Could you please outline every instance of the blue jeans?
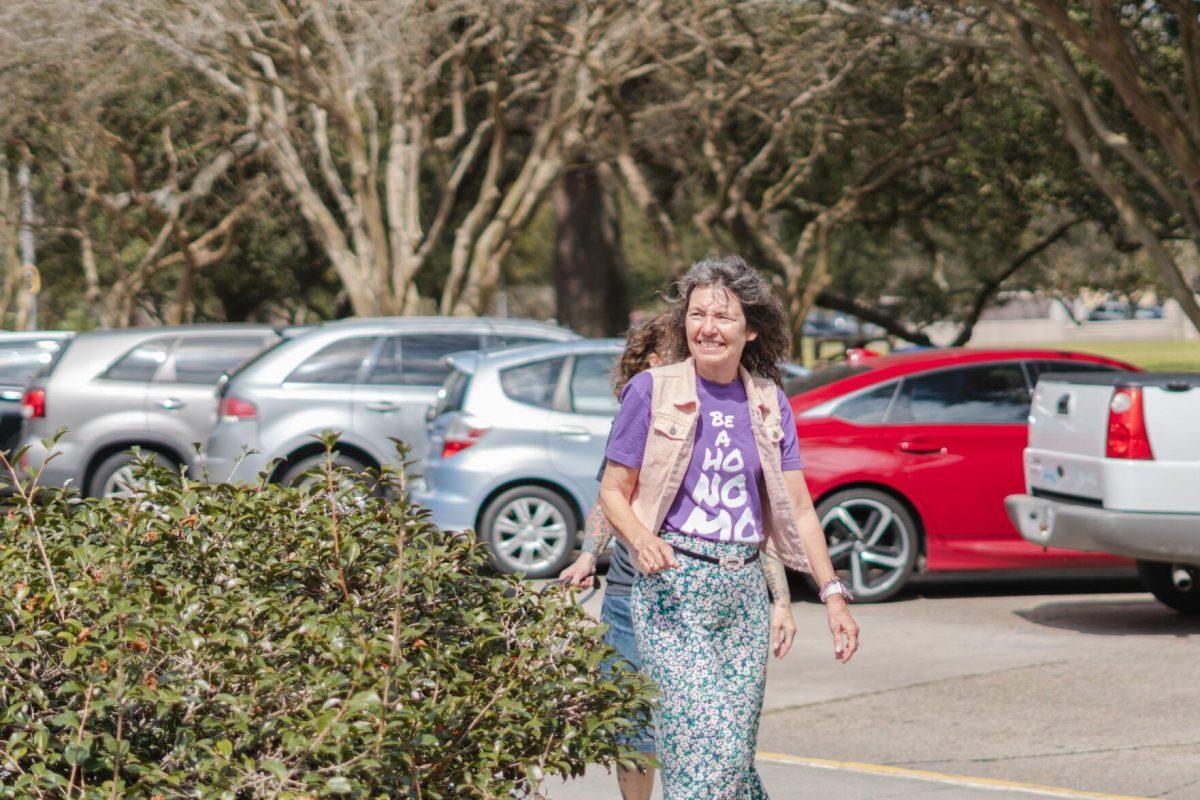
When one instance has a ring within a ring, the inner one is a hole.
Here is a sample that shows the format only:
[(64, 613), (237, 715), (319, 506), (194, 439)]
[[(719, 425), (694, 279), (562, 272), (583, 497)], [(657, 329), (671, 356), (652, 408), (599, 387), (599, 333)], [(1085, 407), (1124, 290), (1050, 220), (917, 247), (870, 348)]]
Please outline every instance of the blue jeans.
[[(632, 623), (631, 600), (630, 595), (614, 595), (606, 592), (603, 600), (600, 621), (609, 626), (604, 641), (619, 653), (619, 658), (609, 659), (605, 665), (606, 670), (622, 667), (638, 671), (642, 670), (642, 661), (638, 650)], [(656, 749), (653, 728), (649, 725), (633, 729), (620, 738), (622, 742), (638, 752), (645, 753), (654, 753)]]

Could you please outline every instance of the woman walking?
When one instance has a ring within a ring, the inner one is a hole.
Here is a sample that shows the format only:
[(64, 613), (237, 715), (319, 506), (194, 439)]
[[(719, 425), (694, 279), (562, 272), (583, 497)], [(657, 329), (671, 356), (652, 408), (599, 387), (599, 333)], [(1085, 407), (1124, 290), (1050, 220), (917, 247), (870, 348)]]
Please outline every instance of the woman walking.
[[(642, 666), (633, 629), (630, 597), (637, 570), (632, 566), (628, 550), (618, 536), (612, 550), (600, 620), (608, 625), (605, 640), (630, 669), (640, 670)], [(618, 398), (622, 398), (629, 381), (641, 371), (676, 361), (682, 346), (674, 341), (675, 313), (668, 311), (629, 331), (625, 349), (614, 372), (614, 387)], [(559, 580), (581, 588), (591, 588), (599, 555), (605, 551), (615, 532), (598, 502), (588, 514), (581, 555), (559, 575)], [(773, 608), (778, 607), (779, 637), (790, 643), (795, 630), (790, 607), (790, 593), (782, 563), (765, 556), (762, 560), (763, 574), (770, 591)], [(650, 767), (641, 770), (618, 767), (617, 778), (623, 800), (650, 800), (654, 783), (654, 769)], [(653, 728), (641, 727), (630, 732), (624, 742), (638, 752), (655, 756)], [(605, 467), (602, 463), (598, 478), (602, 481)]]
[(768, 605), (767, 584), (756, 562), (761, 556), (813, 574), (821, 588), (837, 659), (846, 663), (858, 647), (858, 629), (846, 606), (847, 592), (834, 575), (822, 530), (803, 479), (794, 422), (779, 384), (778, 362), (787, 354), (789, 334), (780, 303), (767, 282), (738, 257), (701, 260), (680, 280), (674, 330), (688, 358), (638, 374), (629, 382), (606, 453), (608, 461), (600, 493), (604, 513), (628, 546), (638, 572), (631, 594), (634, 630), (645, 670), (661, 691), (655, 716), (657, 753), (662, 767), (665, 800), (758, 800), (767, 796), (753, 764), (769, 649), (781, 658), (790, 648), (795, 629), (788, 603)]

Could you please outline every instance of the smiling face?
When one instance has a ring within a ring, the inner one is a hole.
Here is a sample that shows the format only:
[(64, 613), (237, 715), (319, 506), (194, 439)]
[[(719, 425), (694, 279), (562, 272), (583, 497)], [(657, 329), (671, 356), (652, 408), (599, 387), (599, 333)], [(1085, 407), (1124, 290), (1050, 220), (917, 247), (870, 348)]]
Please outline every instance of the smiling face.
[(709, 380), (725, 383), (735, 379), (745, 345), (756, 338), (757, 334), (748, 329), (741, 304), (734, 294), (721, 286), (699, 286), (691, 292), (685, 317), (685, 326), (688, 348), (696, 363), (697, 370), (701, 376)]

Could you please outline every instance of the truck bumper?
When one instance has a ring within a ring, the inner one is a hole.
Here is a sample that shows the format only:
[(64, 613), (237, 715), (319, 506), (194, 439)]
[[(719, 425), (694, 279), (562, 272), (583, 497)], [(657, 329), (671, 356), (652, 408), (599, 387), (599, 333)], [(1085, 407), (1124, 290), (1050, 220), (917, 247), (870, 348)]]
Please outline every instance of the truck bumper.
[(1127, 512), (1068, 503), (1024, 494), (1008, 496), (1005, 501), (1008, 516), (1025, 540), (1037, 545), (1111, 554), (1149, 561), (1200, 564), (1200, 514), (1175, 514)]

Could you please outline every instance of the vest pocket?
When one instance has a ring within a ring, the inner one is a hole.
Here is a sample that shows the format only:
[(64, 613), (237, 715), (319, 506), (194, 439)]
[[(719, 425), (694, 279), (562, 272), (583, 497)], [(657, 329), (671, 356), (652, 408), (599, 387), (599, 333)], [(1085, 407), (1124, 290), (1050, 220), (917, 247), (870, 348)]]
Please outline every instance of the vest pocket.
[(653, 414), (646, 449), (645, 460), (659, 467), (671, 461), (680, 448), (690, 429), (690, 420), (663, 413)]

